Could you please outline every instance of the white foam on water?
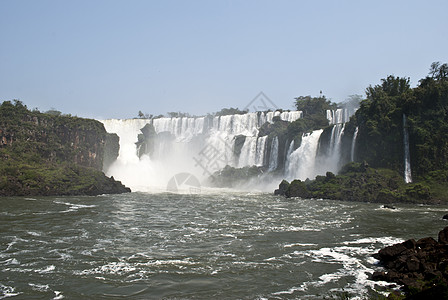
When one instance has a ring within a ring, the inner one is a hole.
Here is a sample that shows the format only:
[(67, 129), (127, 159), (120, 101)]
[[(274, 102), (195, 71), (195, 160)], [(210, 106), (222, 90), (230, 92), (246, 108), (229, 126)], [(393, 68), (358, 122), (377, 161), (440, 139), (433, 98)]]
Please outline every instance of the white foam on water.
[(32, 231), (28, 231), (27, 234), (37, 237), (41, 236), (43, 234), (41, 233)]
[(52, 299), (54, 300), (58, 300), (63, 299), (65, 298), (62, 293), (63, 292), (58, 291), (54, 291), (55, 295), (56, 296)]
[(14, 287), (10, 286), (2, 285), (4, 284), (0, 283), (0, 299), (4, 299), (10, 297), (14, 297), (23, 293), (20, 292), (16, 292)]
[(98, 205), (91, 205), (75, 204), (67, 202), (59, 201), (54, 201), (54, 203), (64, 205), (69, 206), (67, 210), (61, 211), (58, 213), (65, 213), (69, 212), (78, 211), (79, 209), (88, 208), (93, 208), (97, 206)]
[[(312, 250), (304, 251), (305, 255), (310, 257), (313, 262), (332, 264), (340, 264), (341, 266), (336, 272), (323, 274), (318, 277), (320, 281), (310, 281), (308, 284), (316, 287), (325, 285), (332, 282), (337, 282), (345, 278), (350, 277), (354, 277), (354, 282), (348, 284), (341, 290), (358, 294), (366, 294), (369, 288), (373, 288), (376, 286), (386, 286), (391, 283), (369, 280), (369, 274), (376, 271), (368, 265), (374, 266), (376, 261), (371, 255), (379, 249), (372, 246), (368, 247), (354, 246), (341, 246), (339, 247), (329, 248), (327, 247), (316, 250)], [(358, 240), (358, 244), (382, 243), (389, 243), (393, 244), (398, 239), (388, 238), (364, 238)], [(343, 244), (350, 245), (355, 244), (355, 242), (346, 242)]]
[(0, 264), (5, 265), (18, 265), (21, 263), (15, 258), (11, 258), (9, 259), (8, 259), (4, 261), (0, 262)]
[(54, 265), (50, 265), (43, 269), (41, 269), (33, 270), (37, 273), (44, 274), (50, 273), (54, 273), (53, 271), (57, 268)]
[(299, 247), (317, 246), (318, 246), (318, 244), (308, 243), (294, 243), (292, 244), (286, 244), (283, 246), (284, 248)]
[(341, 244), (347, 245), (356, 244), (374, 244), (379, 243), (383, 245), (384, 246), (388, 246), (399, 243), (403, 242), (404, 240), (399, 238), (391, 237), (380, 237), (376, 238), (366, 237), (367, 238), (363, 238), (352, 241), (346, 241)]
[(48, 284), (42, 285), (44, 284), (40, 284), (28, 283), (28, 284), (32, 289), (36, 291), (43, 292), (48, 291), (50, 288)]

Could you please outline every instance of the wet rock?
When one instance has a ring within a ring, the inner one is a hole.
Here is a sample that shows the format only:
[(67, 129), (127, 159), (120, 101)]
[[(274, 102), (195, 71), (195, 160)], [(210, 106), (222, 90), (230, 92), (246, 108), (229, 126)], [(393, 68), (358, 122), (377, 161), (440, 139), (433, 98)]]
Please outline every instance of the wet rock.
[(396, 208), (394, 206), (386, 204), (387, 205), (383, 205), (382, 208), (395, 210)]
[(417, 248), (421, 249), (432, 248), (436, 245), (437, 245), (437, 241), (433, 238), (431, 237), (427, 237), (425, 238), (419, 239), (416, 244)]
[(403, 244), (404, 243), (399, 243), (401, 244), (396, 244), (382, 249), (379, 251), (378, 256), (381, 261), (389, 261), (395, 258), (401, 253), (407, 249)]
[(441, 244), (446, 244), (444, 245), (448, 244), (448, 227), (446, 227), (441, 231), (439, 232), (438, 237), (438, 242)]
[[(426, 295), (426, 291), (439, 286), (443, 286), (442, 290), (433, 290), (437, 293), (444, 293), (448, 291), (448, 227), (445, 227), (439, 234), (438, 241), (430, 237), (423, 238), (416, 241), (413, 239), (381, 249), (374, 257), (380, 260), (380, 263), (385, 267), (387, 271), (375, 272), (372, 276), (372, 280), (380, 280), (394, 282), (404, 286), (405, 290), (409, 293), (411, 290), (413, 295)], [(448, 299), (448, 298), (436, 298), (439, 299)], [(426, 299), (424, 298), (414, 298), (417, 299)]]
[(288, 181), (284, 180), (280, 183), (278, 190), (277, 188), (274, 192), (274, 195), (280, 195), (285, 196), (287, 190), (289, 186), (290, 185)]

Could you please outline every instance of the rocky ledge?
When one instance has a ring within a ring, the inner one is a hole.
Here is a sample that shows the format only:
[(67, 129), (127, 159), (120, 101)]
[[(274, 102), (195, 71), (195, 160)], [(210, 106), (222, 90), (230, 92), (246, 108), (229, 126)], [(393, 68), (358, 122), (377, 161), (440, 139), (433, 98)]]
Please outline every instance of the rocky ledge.
[[(378, 253), (374, 255), (388, 271), (375, 272), (372, 276), (372, 280), (394, 282), (402, 286), (407, 299), (448, 299), (448, 227), (446, 227), (438, 234), (438, 241), (431, 237), (422, 238), (416, 241), (413, 239), (381, 249)], [(388, 298), (394, 299), (393, 296)]]

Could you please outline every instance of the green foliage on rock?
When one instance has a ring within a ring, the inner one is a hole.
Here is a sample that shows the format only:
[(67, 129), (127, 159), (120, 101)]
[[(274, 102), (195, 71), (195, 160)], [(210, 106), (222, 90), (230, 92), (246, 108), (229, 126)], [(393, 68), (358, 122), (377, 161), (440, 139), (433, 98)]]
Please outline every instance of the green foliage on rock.
[(240, 114), (240, 115), (248, 113), (248, 110), (239, 110), (238, 108), (234, 108), (230, 107), (231, 108), (224, 108), (220, 110), (221, 111), (215, 113), (215, 116), (222, 116), (231, 115)]
[[(95, 120), (87, 119), (56, 114), (41, 113), (36, 110), (30, 112), (20, 100), (13, 103), (7, 100), (0, 105), (0, 196), (33, 195), (63, 195), (112, 193), (130, 191), (118, 182), (105, 176), (102, 172), (105, 147), (119, 141), (117, 136), (109, 135), (105, 130), (103, 124)], [(118, 153), (118, 148), (110, 150), (106, 163), (110, 163), (115, 153)]]
[(405, 184), (401, 176), (398, 172), (388, 169), (378, 169), (372, 168), (366, 163), (350, 163), (343, 168), (338, 176), (328, 171), (325, 176), (318, 176), (313, 180), (302, 181), (298, 180), (294, 180), (286, 187), (283, 181), (281, 189), (283, 193), (279, 189), (277, 194), (282, 194), (288, 197), (317, 198), (337, 200), (385, 203), (422, 203), (431, 204), (443, 202), (448, 202), (448, 198), (446, 193), (442, 193), (430, 188), (430, 183), (435, 184), (435, 180), (427, 181), (423, 181), (412, 184)]
[(324, 96), (317, 97), (305, 96), (300, 96), (295, 98), (295, 106), (298, 111), (302, 111), (305, 118), (310, 115), (320, 115), (325, 116), (327, 110), (336, 108), (336, 104), (334, 104)]
[(419, 85), (411, 89), (409, 78), (403, 78), (392, 76), (382, 79), (381, 84), (366, 89), (367, 99), (362, 102), (360, 108), (350, 122), (359, 127), (356, 153), (359, 161), (366, 161), (374, 167), (387, 168), (403, 171), (404, 167), (403, 156), (403, 114), (407, 119), (407, 127), (409, 135), (412, 170), (415, 178), (425, 176), (429, 172), (448, 168), (448, 76), (446, 70), (448, 64), (432, 63), (429, 76), (419, 81)]
[(245, 182), (253, 178), (255, 178), (263, 174), (263, 168), (255, 166), (248, 166), (241, 168), (235, 168), (228, 165), (221, 170), (214, 173), (209, 179), (208, 184), (215, 187), (233, 187), (237, 186), (240, 182)]

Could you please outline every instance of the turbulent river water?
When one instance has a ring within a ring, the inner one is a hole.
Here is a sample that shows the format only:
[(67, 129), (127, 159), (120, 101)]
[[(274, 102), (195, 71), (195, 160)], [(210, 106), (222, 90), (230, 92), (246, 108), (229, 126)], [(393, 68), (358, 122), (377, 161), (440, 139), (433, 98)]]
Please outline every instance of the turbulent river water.
[(205, 192), (194, 195), (136, 193), (90, 197), (0, 198), (0, 298), (25, 299), (293, 299), (321, 299), (331, 297), (343, 291), (358, 299), (366, 297), (370, 288), (381, 290), (387, 283), (369, 281), (369, 274), (381, 268), (371, 256), (382, 247), (410, 238), (433, 237), (447, 224), (441, 219), (448, 207), (399, 205), (395, 210), (381, 208), (380, 204), (372, 204), (306, 199), (287, 199), (263, 193), (218, 192)]

